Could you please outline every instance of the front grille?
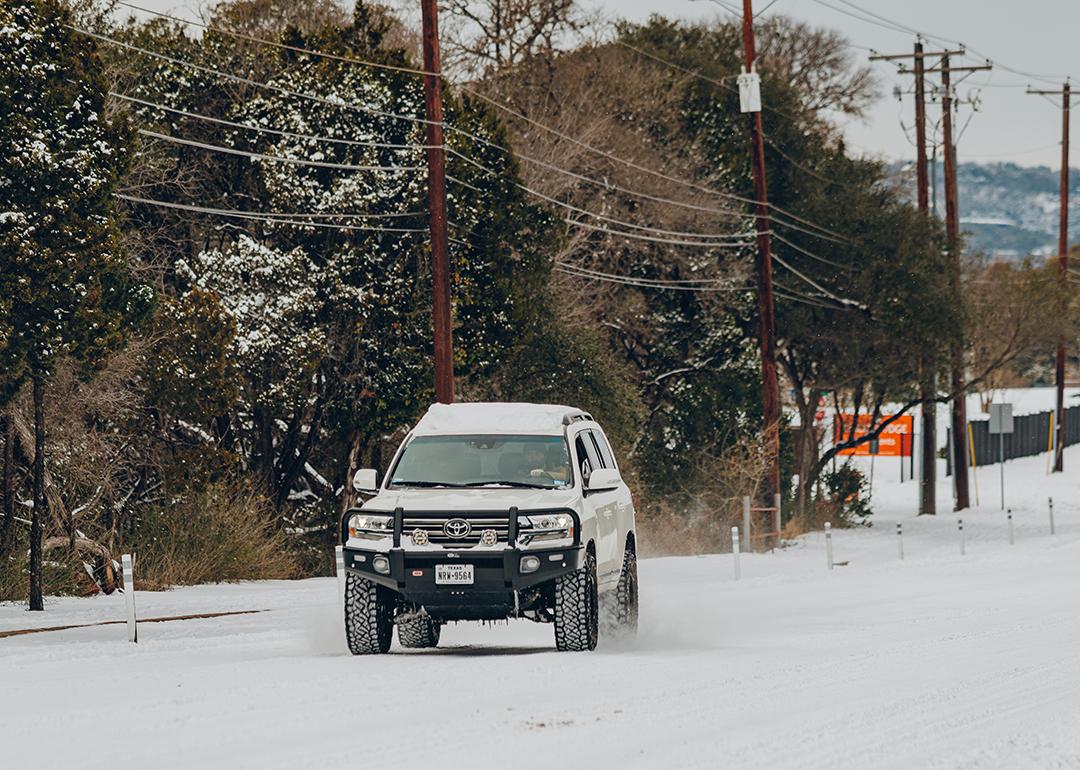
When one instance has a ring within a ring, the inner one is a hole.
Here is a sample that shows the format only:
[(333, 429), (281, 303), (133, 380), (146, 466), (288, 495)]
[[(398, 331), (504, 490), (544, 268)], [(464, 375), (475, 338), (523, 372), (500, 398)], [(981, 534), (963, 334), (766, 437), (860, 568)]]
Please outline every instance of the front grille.
[[(403, 522), (403, 533), (407, 538), (417, 529), (426, 530), (430, 543), (447, 547), (470, 547), (479, 544), (482, 531), (490, 529), (495, 531), (498, 543), (507, 543), (509, 523), (507, 516), (503, 518), (459, 516), (444, 515), (433, 516), (405, 515)], [(461, 518), (469, 522), (471, 530), (465, 537), (457, 538), (449, 537), (444, 531), (443, 526), (448, 520)]]

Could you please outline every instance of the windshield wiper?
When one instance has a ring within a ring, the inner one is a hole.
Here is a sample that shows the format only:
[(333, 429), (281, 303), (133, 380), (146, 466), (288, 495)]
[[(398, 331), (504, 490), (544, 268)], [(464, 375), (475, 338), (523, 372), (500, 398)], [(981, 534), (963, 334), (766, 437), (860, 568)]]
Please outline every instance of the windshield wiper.
[(464, 487), (479, 487), (493, 485), (499, 485), (517, 488), (542, 489), (551, 489), (556, 488), (552, 485), (538, 484), (524, 482), (501, 480), (491, 480), (487, 481), (482, 481), (472, 482), (460, 485)]
[(460, 488), (468, 485), (446, 482), (442, 482), (419, 480), (408, 480), (400, 481), (396, 480), (391, 482), (390, 487), (402, 486), (432, 488), (443, 487)]

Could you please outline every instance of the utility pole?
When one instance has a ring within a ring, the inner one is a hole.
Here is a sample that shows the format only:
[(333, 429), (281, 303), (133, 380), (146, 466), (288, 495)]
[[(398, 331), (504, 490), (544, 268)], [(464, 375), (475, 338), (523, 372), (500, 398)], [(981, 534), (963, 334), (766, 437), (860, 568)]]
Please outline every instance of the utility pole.
[(426, 119), (427, 158), (429, 182), (429, 223), (431, 235), (432, 309), (433, 314), (435, 389), (436, 400), (441, 403), (452, 403), (454, 399), (453, 355), (452, 350), (446, 195), (446, 170), (443, 128), (443, 114), (437, 7), (436, 0), (421, 0), (422, 12), (422, 33)]
[[(1065, 304), (1068, 286), (1068, 223), (1071, 86), (1067, 80), (1062, 89), (1058, 91), (1034, 90), (1028, 88), (1027, 94), (1051, 96), (1058, 95), (1062, 96), (1062, 150), (1060, 192), (1058, 274), (1059, 294), (1058, 319), (1064, 319), (1066, 312)], [(1066, 350), (1064, 333), (1058, 335), (1056, 353), (1056, 442), (1053, 472), (1063, 472), (1063, 461), (1065, 437), (1064, 413), (1064, 399)]]
[[(988, 70), (992, 68), (990, 64), (974, 66), (951, 67), (950, 56), (945, 55), (936, 69), (941, 73), (943, 91), (942, 100), (947, 243), (953, 265), (952, 278), (954, 296), (960, 297), (961, 288), (962, 258), (960, 244), (957, 175), (956, 143), (953, 129), (953, 98), (951, 76), (955, 72), (970, 72)], [(958, 511), (970, 507), (967, 442), (966, 397), (966, 380), (964, 368), (964, 348), (963, 339), (954, 343), (951, 353), (951, 372), (950, 383), (953, 396), (951, 407), (951, 445), (956, 499), (954, 509)]]
[[(923, 358), (920, 362), (920, 385), (921, 413), (920, 426), (921, 440), (920, 515), (936, 515), (936, 417), (937, 413), (936, 362)], [(926, 124), (924, 48), (920, 38), (915, 44), (914, 50), (916, 133), (917, 157), (917, 195), (919, 211), (925, 216), (929, 216), (929, 186), (926, 147)]]
[[(758, 296), (759, 342), (761, 359), (763, 428), (769, 461), (769, 467), (762, 492), (763, 507), (773, 506), (777, 495), (781, 492), (779, 425), (780, 416), (779, 389), (777, 374), (775, 314), (772, 280), (771, 242), (766, 180), (762, 118), (759, 104), (757, 109), (750, 111), (750, 130), (755, 206), (755, 222), (757, 233), (757, 254), (756, 265)], [(756, 46), (753, 25), (752, 0), (743, 0), (742, 33), (746, 75), (755, 74)]]
[[(959, 296), (962, 265), (960, 253), (958, 199), (956, 180), (956, 161), (952, 119), (952, 97), (950, 57), (945, 55), (940, 64), (943, 92), (942, 97), (947, 246), (953, 263), (952, 278), (953, 296)], [(963, 510), (970, 506), (966, 444), (966, 392), (964, 388), (963, 344), (958, 341), (953, 344), (951, 355), (951, 389), (953, 394), (951, 414), (951, 440), (955, 493), (954, 510)]]
[[(964, 50), (925, 52), (921, 37), (915, 42), (913, 54), (875, 55), (870, 56), (870, 61), (895, 61), (913, 59), (912, 70), (901, 69), (902, 73), (914, 74), (916, 148), (917, 152), (916, 168), (918, 209), (926, 216), (930, 217), (930, 179), (928, 174), (927, 159), (925, 80), (925, 58), (940, 58), (955, 54), (963, 54)], [(936, 515), (936, 471), (937, 437), (936, 430), (937, 408), (936, 362), (923, 358), (920, 362), (921, 375), (920, 388), (921, 412), (920, 427), (921, 441), (920, 514)]]

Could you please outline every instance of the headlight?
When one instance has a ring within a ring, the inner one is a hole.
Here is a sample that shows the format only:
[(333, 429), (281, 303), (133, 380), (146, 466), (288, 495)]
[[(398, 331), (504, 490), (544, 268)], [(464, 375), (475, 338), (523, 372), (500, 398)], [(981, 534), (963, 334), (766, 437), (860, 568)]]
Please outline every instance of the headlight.
[(533, 542), (572, 541), (574, 537), (574, 518), (570, 514), (562, 513), (542, 514), (519, 517), (519, 538), (523, 545), (528, 545)]
[(349, 538), (380, 539), (392, 536), (393, 532), (394, 521), (393, 516), (366, 514), (353, 514), (349, 520)]

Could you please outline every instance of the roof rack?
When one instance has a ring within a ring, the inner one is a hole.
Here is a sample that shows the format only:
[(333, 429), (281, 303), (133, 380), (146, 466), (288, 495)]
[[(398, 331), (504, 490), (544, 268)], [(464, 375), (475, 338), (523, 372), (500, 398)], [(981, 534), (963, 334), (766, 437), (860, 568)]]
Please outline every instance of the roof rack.
[(592, 421), (592, 417), (588, 412), (578, 411), (579, 412), (567, 413), (563, 418), (563, 425), (569, 425), (575, 422), (584, 421)]

